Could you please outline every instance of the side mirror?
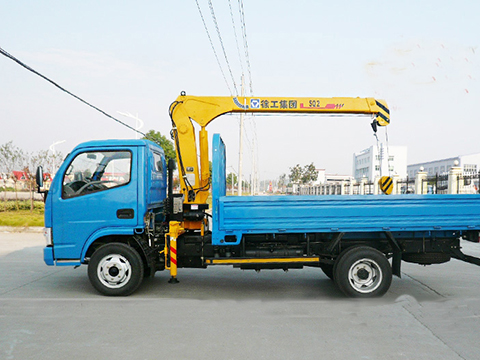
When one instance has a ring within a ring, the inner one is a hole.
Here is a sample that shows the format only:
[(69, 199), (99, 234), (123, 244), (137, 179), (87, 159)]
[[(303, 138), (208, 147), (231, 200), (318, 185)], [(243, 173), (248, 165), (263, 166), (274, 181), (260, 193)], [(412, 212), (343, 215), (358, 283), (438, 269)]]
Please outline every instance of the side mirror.
[(43, 170), (42, 166), (39, 166), (36, 171), (36, 183), (38, 188), (38, 192), (40, 192), (40, 190), (43, 186)]

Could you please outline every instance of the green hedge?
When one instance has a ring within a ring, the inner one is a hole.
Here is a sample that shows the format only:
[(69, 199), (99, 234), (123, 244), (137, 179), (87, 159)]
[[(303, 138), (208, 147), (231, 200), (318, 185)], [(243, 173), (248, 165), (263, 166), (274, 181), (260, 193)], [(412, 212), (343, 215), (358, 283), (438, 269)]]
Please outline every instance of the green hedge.
[[(0, 212), (5, 211), (27, 210), (30, 210), (31, 206), (31, 204), (30, 200), (21, 200), (23, 201), (18, 201), (18, 209), (17, 206), (17, 202), (15, 201), (1, 201), (0, 204)], [(44, 203), (41, 201), (34, 201), (34, 209), (37, 210), (44, 210)]]

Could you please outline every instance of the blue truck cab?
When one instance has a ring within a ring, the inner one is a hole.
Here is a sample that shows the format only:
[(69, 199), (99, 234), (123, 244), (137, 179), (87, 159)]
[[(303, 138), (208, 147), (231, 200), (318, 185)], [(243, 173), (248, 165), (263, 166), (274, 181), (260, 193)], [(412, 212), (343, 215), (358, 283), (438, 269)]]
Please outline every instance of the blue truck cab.
[(158, 223), (162, 221), (164, 203), (167, 185), (166, 163), (163, 149), (153, 142), (146, 140), (106, 140), (85, 142), (75, 147), (58, 170), (46, 198), (45, 207), (45, 232), (47, 239), (47, 246), (44, 250), (44, 260), (49, 265), (78, 265), (87, 262), (94, 249), (112, 239), (126, 239), (145, 233), (145, 222), (155, 218)]

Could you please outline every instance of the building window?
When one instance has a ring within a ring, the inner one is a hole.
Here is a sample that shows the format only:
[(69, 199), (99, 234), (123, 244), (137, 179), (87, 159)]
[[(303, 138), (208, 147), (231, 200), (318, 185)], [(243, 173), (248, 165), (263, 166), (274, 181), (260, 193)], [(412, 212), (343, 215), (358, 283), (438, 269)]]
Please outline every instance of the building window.
[(464, 173), (476, 173), (477, 171), (477, 165), (475, 164), (465, 164), (464, 167)]

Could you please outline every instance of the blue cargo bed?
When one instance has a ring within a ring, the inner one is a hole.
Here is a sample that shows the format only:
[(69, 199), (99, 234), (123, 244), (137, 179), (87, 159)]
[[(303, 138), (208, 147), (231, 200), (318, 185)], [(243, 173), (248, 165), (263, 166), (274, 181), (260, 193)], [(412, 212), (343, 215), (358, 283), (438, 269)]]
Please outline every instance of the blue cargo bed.
[(212, 198), (213, 219), (212, 234), (212, 245), (225, 245), (225, 238), (228, 237), (228, 244), (239, 244), (243, 234), (307, 233), (311, 232), (330, 233), (334, 232), (355, 233), (361, 232), (454, 231), (480, 230), (480, 195), (401, 195), (389, 196), (385, 195), (339, 196), (248, 196), (241, 197), (226, 196), (225, 146), (219, 135), (215, 134), (213, 138)]

